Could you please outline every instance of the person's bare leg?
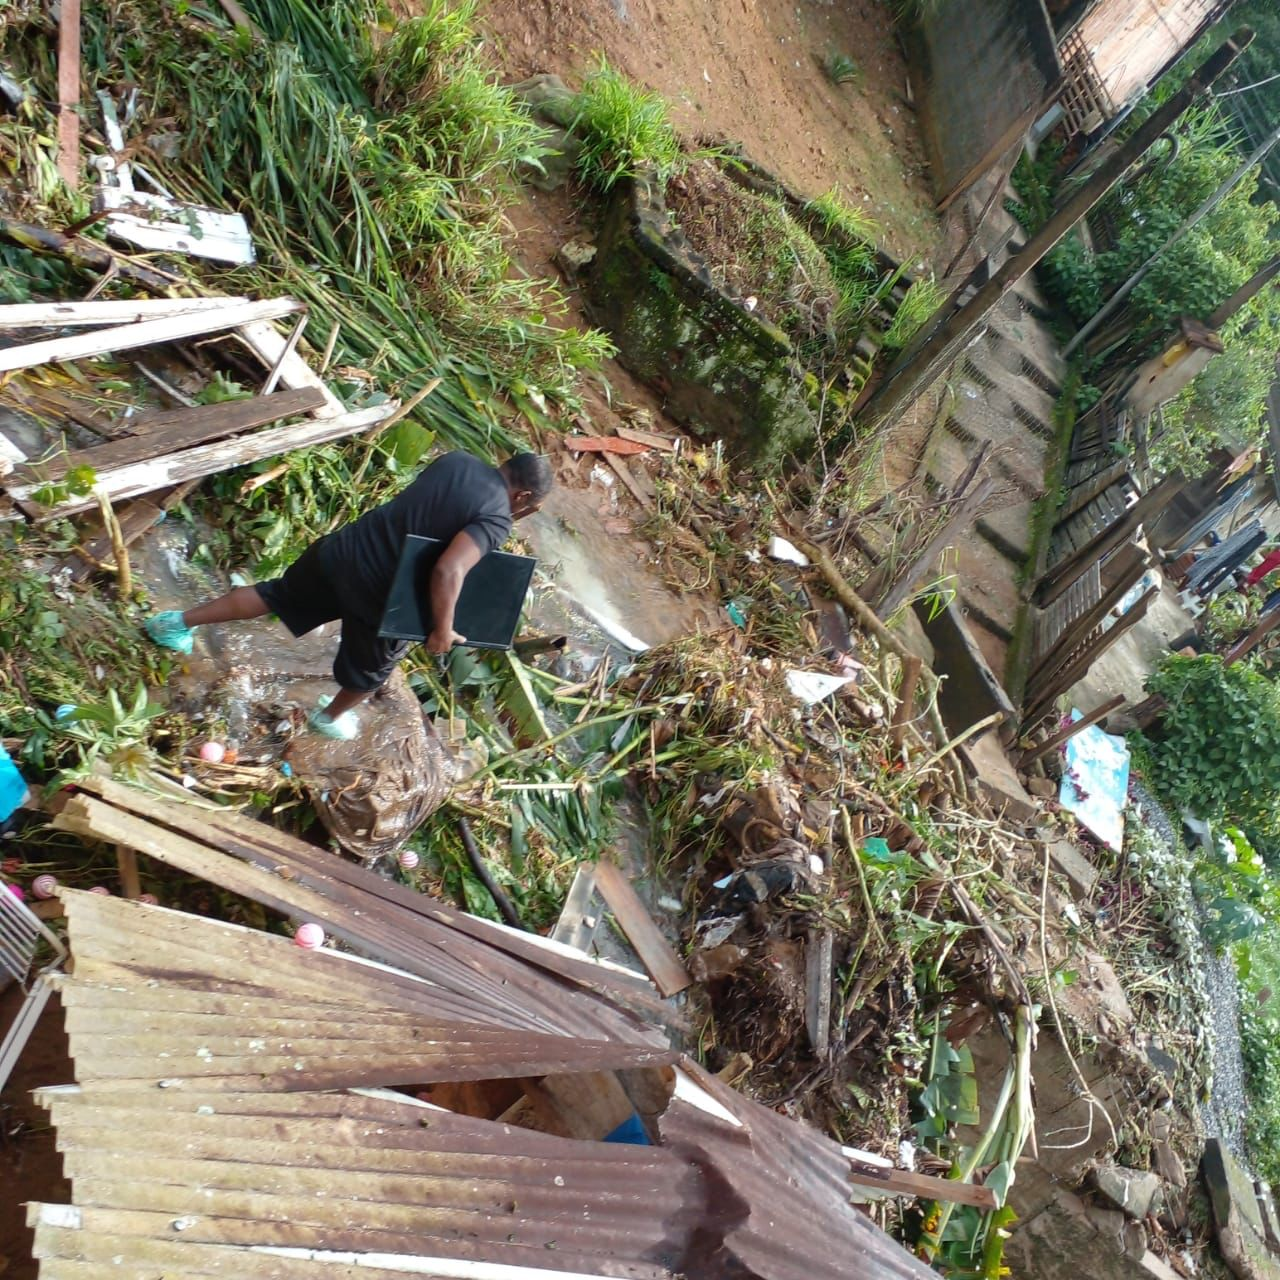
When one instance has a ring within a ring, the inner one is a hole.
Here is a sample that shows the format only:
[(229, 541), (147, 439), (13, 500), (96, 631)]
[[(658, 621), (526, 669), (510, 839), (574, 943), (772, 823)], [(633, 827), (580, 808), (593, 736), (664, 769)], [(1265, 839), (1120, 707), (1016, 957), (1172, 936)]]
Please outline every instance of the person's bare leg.
[(182, 617), (185, 627), (259, 618), (270, 612), (270, 608), (253, 585), (236, 588), (218, 598), (184, 612)]
[(319, 714), (328, 719), (332, 720), (358, 705), (369, 697), (373, 691), (361, 691), (341, 688), (329, 704)]

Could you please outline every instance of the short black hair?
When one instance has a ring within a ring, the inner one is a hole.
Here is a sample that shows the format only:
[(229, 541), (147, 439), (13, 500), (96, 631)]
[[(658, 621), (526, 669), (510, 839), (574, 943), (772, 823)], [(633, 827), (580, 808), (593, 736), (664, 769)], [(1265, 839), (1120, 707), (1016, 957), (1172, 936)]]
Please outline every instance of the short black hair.
[(553, 487), (554, 481), (552, 469), (547, 459), (543, 456), (524, 451), (513, 456), (504, 463), (502, 468), (511, 487), (517, 491), (528, 491), (537, 502), (543, 500)]

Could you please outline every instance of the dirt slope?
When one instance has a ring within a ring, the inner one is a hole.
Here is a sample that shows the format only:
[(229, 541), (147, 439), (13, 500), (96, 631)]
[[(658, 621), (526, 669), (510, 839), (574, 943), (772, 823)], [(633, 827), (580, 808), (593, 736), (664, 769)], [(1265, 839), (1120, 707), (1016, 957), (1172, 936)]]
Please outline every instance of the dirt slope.
[[(491, 0), (483, 14), (505, 74), (511, 80), (553, 71), (575, 87), (601, 52), (631, 78), (661, 93), (670, 102), (676, 123), (691, 137), (742, 142), (748, 154), (805, 194), (815, 195), (837, 184), (848, 199), (860, 199), (882, 225), (886, 250), (918, 262), (928, 256), (938, 234), (913, 112), (907, 100), (906, 72), (886, 8), (876, 0), (804, 0), (798, 5), (761, 0)], [(821, 62), (831, 51), (846, 54), (858, 65), (858, 81), (837, 86), (823, 73)]]

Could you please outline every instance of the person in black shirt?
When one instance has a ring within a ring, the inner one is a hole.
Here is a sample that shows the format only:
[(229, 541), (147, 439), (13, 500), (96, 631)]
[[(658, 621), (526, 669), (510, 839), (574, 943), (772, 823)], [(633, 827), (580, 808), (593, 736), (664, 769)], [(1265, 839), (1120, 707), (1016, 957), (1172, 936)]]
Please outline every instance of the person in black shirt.
[(316, 733), (348, 741), (359, 731), (352, 708), (381, 687), (410, 646), (408, 642), (379, 638), (378, 629), (405, 539), (410, 534), (435, 538), (447, 544), (432, 572), (429, 588), (433, 631), (425, 643), (437, 655), (466, 640), (453, 630), (454, 609), (466, 574), (486, 554), (504, 543), (514, 521), (537, 511), (552, 486), (551, 468), (544, 459), (529, 453), (518, 454), (496, 468), (460, 451), (436, 459), (400, 495), (313, 544), (278, 579), (236, 589), (190, 610), (161, 612), (148, 619), (144, 628), (156, 644), (190, 654), (195, 626), (276, 614), (297, 637), (329, 621), (342, 619), (341, 641), (332, 671), (340, 689), (333, 698), (324, 698), (307, 723)]

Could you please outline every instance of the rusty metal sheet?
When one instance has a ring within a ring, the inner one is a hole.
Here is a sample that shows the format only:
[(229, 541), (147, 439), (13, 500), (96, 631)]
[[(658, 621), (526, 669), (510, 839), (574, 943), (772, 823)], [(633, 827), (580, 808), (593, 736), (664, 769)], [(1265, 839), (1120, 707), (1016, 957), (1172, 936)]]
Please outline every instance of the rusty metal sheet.
[(165, 800), (103, 780), (87, 780), (85, 785), (110, 799), (109, 804), (86, 795), (75, 796), (53, 825), (123, 844), (287, 914), (322, 922), (327, 931), (361, 953), (448, 988), (510, 1024), (580, 1036), (660, 1043), (666, 1036), (646, 1019), (676, 1017), (643, 979), (619, 973), (553, 949), (551, 945), (477, 919), (256, 822), (225, 811), (213, 812)]
[[(436, 1007), (439, 989), (337, 953), (302, 951), (285, 938), (118, 899), (67, 890), (62, 900), (77, 951), (76, 976), (60, 980), (72, 1050), (82, 1083), (110, 1080), (148, 1088), (159, 1067), (167, 1078), (216, 1090), (298, 1090), (511, 1078), (661, 1064), (675, 1058), (673, 1050), (475, 1024), (467, 1012), (444, 1017)], [(146, 998), (171, 985), (183, 986), (184, 1006), (179, 1014), (149, 1008)], [(217, 984), (216, 994), (183, 983)], [(283, 1010), (291, 1016), (288, 1030), (279, 1026)], [(85, 1017), (105, 1026), (86, 1030)], [(227, 1005), (237, 987), (246, 993)]]
[(139, 904), (66, 890), (64, 899), (76, 971), (60, 980), (78, 1087), (37, 1092), (54, 1123), (73, 1204), (30, 1206), (42, 1279), (202, 1277), (242, 1280), (401, 1280), (407, 1274), (453, 1280), (707, 1280), (732, 1275), (737, 1280), (918, 1280), (933, 1274), (868, 1222), (849, 1201), (848, 1165), (838, 1145), (741, 1097), (688, 1062), (661, 1126), (661, 1145), (641, 1147), (572, 1140), (445, 1111), (389, 1090), (319, 1091), (316, 1085), (355, 1078), (382, 1086), (425, 1071), (453, 1080), (474, 1068), (493, 1077), (555, 1050), (578, 1071), (592, 1052), (627, 1060), (650, 1047), (445, 1017), (436, 1006), (444, 988), (336, 954), (302, 953), (289, 940)]

